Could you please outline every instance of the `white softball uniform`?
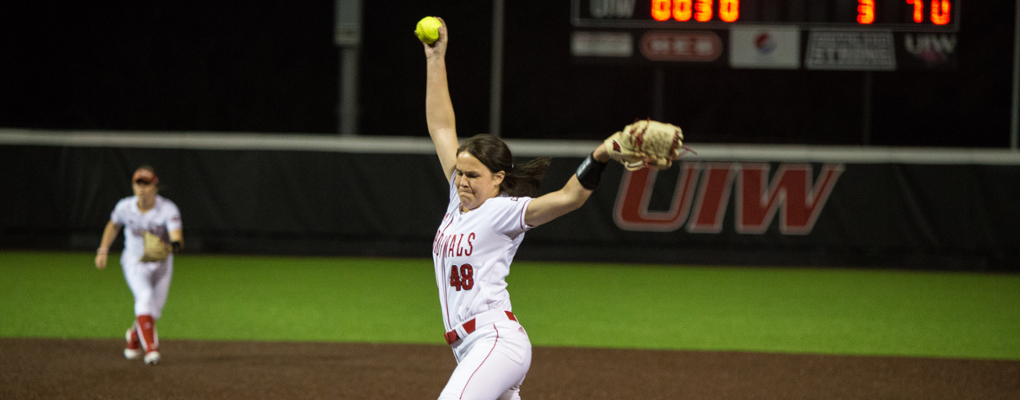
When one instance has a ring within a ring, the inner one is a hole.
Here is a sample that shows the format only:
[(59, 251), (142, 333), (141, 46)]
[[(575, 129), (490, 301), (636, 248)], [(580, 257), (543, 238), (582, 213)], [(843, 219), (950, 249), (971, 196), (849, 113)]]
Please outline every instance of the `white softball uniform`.
[(530, 366), (532, 350), (528, 336), (513, 314), (505, 279), (509, 274), (512, 260), (529, 227), (524, 222), (524, 213), (532, 198), (501, 196), (489, 199), (477, 208), (468, 212), (462, 212), (454, 176), (450, 180), (450, 201), (445, 217), (436, 234), (433, 247), (433, 254), (442, 315), (447, 332), (446, 337), (459, 364), (438, 399), (489, 400), (519, 399), (519, 389)]
[(173, 267), (173, 254), (163, 261), (149, 262), (140, 261), (144, 251), (144, 232), (149, 232), (170, 243), (169, 232), (183, 228), (178, 207), (171, 201), (157, 194), (154, 207), (143, 213), (139, 210), (137, 196), (128, 197), (119, 201), (111, 214), (111, 220), (114, 224), (124, 227), (125, 245), (121, 257), (121, 263), (125, 278), (134, 296), (135, 301), (134, 310), (136, 315), (150, 315), (155, 319), (159, 319), (167, 298)]

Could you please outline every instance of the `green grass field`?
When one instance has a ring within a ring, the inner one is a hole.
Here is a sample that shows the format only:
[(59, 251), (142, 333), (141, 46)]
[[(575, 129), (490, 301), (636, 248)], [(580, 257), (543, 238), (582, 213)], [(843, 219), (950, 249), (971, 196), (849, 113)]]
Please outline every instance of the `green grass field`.
[[(508, 280), (515, 311), (536, 346), (555, 346), (915, 356), (1020, 360), (1020, 275), (864, 270), (666, 266), (517, 262)], [(443, 344), (437, 293), (431, 259), (375, 259), (184, 255), (177, 258), (168, 302), (158, 326), (161, 339), (364, 342)], [(119, 338), (132, 321), (132, 299), (115, 256), (106, 270), (95, 270), (91, 253), (0, 252), (0, 337), (85, 338)]]

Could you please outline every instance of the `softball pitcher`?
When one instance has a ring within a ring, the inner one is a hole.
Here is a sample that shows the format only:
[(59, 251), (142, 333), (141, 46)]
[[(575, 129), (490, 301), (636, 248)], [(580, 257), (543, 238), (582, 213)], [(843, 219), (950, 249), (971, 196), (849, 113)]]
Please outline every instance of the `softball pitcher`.
[[(125, 245), (120, 259), (126, 281), (134, 297), (134, 312), (137, 318), (126, 333), (127, 344), (123, 354), (128, 359), (144, 358), (144, 362), (149, 365), (159, 364), (161, 356), (158, 350), (158, 337), (154, 323), (159, 319), (167, 297), (173, 269), (173, 253), (153, 250), (152, 241), (178, 252), (183, 248), (182, 222), (179, 210), (173, 202), (158, 195), (158, 178), (150, 166), (141, 166), (132, 177), (133, 196), (122, 199), (117, 203), (105, 228), (95, 260), (96, 267), (102, 269), (106, 268), (108, 251), (122, 226), (125, 230)], [(155, 235), (147, 249), (145, 238), (146, 234)]]
[(524, 165), (515, 166), (509, 148), (500, 138), (490, 135), (475, 135), (459, 146), (455, 126), (455, 117), (448, 89), (445, 56), (448, 40), (445, 20), (437, 42), (423, 45), (427, 60), (426, 114), (428, 127), (445, 175), (449, 182), (449, 206), (434, 239), (433, 254), (442, 317), (446, 330), (445, 339), (451, 346), (458, 364), (439, 398), (473, 400), (520, 399), (519, 390), (531, 363), (532, 350), (528, 335), (513, 312), (506, 282), (514, 256), (527, 231), (580, 207), (592, 193), (610, 157), (603, 145), (599, 145), (562, 189), (536, 198), (541, 180), (550, 161), (546, 158), (534, 159)]

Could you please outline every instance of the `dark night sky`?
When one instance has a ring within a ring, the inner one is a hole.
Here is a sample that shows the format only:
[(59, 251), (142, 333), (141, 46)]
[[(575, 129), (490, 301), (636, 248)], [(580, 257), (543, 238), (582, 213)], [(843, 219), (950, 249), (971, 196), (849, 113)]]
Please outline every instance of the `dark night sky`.
[[(176, 130), (330, 134), (336, 132), (339, 52), (333, 41), (334, 2), (202, 2), (185, 0), (91, 4), (76, 2), (6, 2), (0, 9), (0, 126), (44, 129)], [(570, 1), (507, 1), (502, 135), (512, 138), (599, 139), (637, 118), (652, 117), (654, 65), (579, 63), (570, 56)], [(863, 144), (865, 72), (736, 70), (730, 68), (659, 64), (663, 72), (663, 119), (684, 127), (688, 142), (748, 143)], [(957, 36), (958, 68), (954, 71), (903, 70), (871, 73), (871, 145), (1002, 147), (1009, 145), (1010, 103), (1015, 1), (969, 2), (962, 6), (961, 29)], [(452, 30), (448, 62), (451, 90), (461, 135), (488, 131), (491, 40), (491, 1), (439, 1), (395, 7), (389, 2), (365, 2), (360, 69), (360, 135), (425, 136), (424, 103), (424, 55), (411, 32), (417, 19), (430, 14), (444, 17)]]

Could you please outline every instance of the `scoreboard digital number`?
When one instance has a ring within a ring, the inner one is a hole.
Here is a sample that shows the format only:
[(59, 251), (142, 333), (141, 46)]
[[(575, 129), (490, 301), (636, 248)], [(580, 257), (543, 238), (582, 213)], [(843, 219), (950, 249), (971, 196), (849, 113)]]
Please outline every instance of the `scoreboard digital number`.
[(897, 30), (958, 32), (959, 0), (740, 0), (574, 0), (574, 26), (584, 27), (677, 28), (717, 28), (733, 24), (787, 24), (805, 27), (879, 27)]
[(735, 68), (859, 70), (936, 69), (954, 69), (956, 65), (956, 35), (959, 30), (961, 0), (573, 0), (571, 22), (574, 28), (571, 44), (572, 53), (576, 59), (654, 62), (697, 63)]

